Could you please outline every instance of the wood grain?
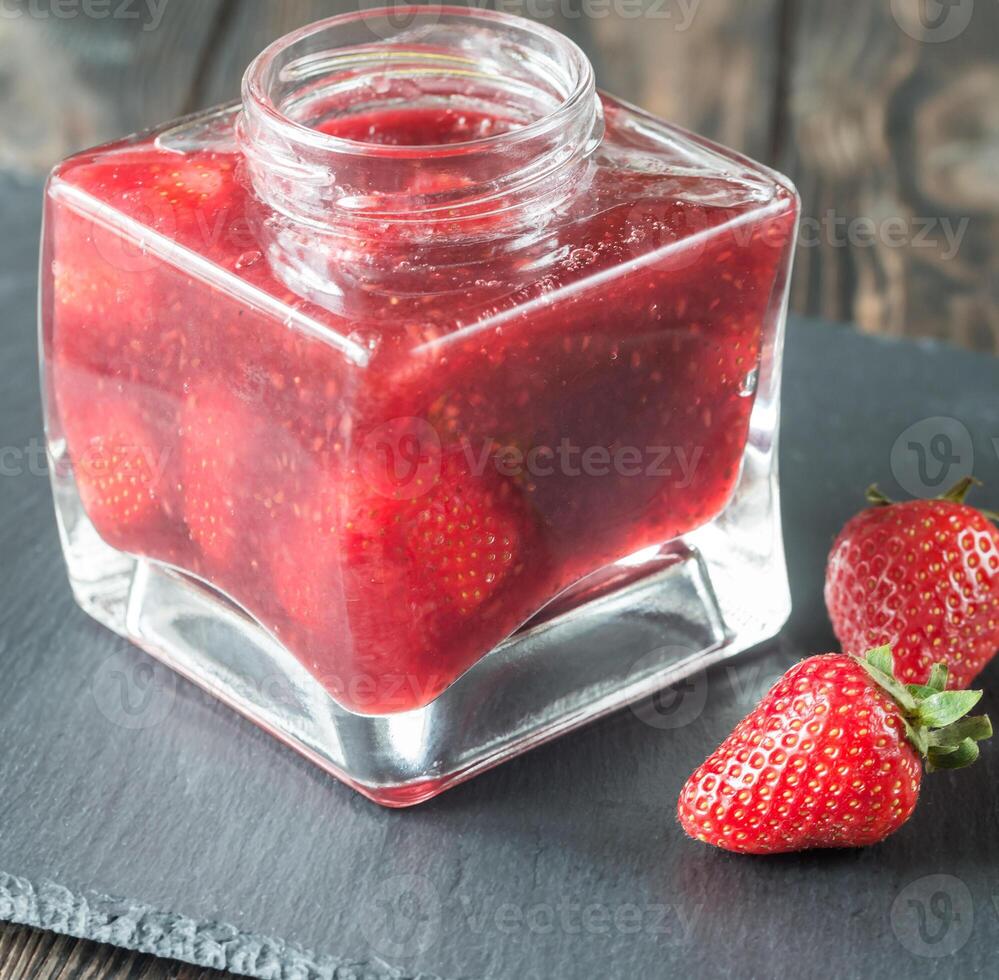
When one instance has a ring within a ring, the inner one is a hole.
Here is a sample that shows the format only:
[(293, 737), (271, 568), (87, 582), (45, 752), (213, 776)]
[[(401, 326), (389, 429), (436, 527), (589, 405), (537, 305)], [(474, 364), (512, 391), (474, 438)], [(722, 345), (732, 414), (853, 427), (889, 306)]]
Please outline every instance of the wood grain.
[(974, 3), (972, 20), (953, 38), (942, 40), (927, 24), (920, 0), (873, 3), (868, 0), (797, 0), (791, 38), (787, 138), (777, 162), (799, 185), (806, 222), (793, 287), (792, 308), (857, 323), (870, 333), (944, 338), (981, 350), (999, 350), (999, 192), (995, 178), (999, 170), (999, 3)]
[[(0, 168), (28, 172), (44, 171), (69, 153), (149, 127), (181, 114), (190, 102), (189, 95), (211, 43), (216, 22), (224, 10), (224, 0), (161, 0), (160, 16), (149, 15), (147, 4), (131, 3), (128, 10), (140, 15), (136, 18), (45, 15), (44, 4), (23, 5), (21, 17), (9, 14), (18, 4), (6, 3), (0, 23), (0, 113), (5, 123), (0, 129)], [(114, 0), (109, 9), (122, 9), (121, 0)]]
[(619, 11), (590, 22), (593, 53), (600, 86), (680, 125), (709, 136), (759, 159), (769, 159), (772, 153), (780, 61), (781, 3), (775, 0), (643, 0), (643, 16), (625, 16)]
[(20, 926), (0, 923), (0, 980), (224, 980), (225, 974), (108, 946)]
[[(531, 14), (572, 36), (591, 57), (603, 88), (787, 171), (802, 191), (805, 221), (792, 297), (793, 310), (856, 322), (871, 333), (942, 337), (976, 349), (999, 351), (999, 30), (999, 4), (992, 0), (959, 0), (938, 7), (939, 24), (923, 0), (576, 0), (503, 0), (501, 8)], [(36, 17), (0, 18), (0, 168), (39, 172), (70, 152), (236, 96), (247, 62), (270, 40), (315, 19), (355, 9), (359, 0), (166, 0), (155, 29), (145, 20)]]

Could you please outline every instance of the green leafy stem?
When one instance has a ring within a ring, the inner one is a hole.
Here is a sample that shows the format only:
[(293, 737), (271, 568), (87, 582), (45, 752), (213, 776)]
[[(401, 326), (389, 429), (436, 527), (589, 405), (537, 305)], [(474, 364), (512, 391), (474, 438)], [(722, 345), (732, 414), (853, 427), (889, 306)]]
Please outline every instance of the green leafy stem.
[(962, 768), (973, 763), (980, 756), (977, 743), (992, 736), (992, 725), (987, 715), (967, 716), (982, 697), (982, 691), (947, 690), (948, 668), (944, 663), (935, 664), (925, 685), (904, 684), (895, 677), (894, 660), (890, 645), (869, 650), (858, 662), (877, 685), (896, 702), (902, 715), (909, 741), (925, 760), (927, 771)]

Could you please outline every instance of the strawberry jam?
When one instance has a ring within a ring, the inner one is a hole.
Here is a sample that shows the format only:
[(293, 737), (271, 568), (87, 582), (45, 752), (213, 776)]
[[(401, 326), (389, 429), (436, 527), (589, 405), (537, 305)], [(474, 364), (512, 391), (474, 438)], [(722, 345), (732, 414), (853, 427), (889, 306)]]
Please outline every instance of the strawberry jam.
[(62, 442), (84, 514), (106, 546), (159, 563), (205, 583), (269, 632), (342, 706), (367, 715), (424, 706), (553, 601), (624, 558), (664, 545), (713, 521), (727, 506), (740, 478), (761, 367), (771, 355), (782, 314), (797, 199), (783, 180), (602, 95), (578, 99), (540, 89), (535, 102), (486, 96), (447, 75), (381, 76), (359, 88), (356, 65), (328, 92), (294, 98), (250, 85), (243, 105), (79, 156), (61, 165), (50, 182), (46, 223), (44, 313), (50, 436)]

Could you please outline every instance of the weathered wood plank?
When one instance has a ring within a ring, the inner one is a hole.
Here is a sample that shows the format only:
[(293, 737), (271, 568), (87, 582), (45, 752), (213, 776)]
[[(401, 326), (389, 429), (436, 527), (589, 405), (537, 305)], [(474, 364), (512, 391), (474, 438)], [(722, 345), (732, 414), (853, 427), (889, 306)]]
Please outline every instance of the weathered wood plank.
[(0, 23), (0, 118), (0, 168), (31, 172), (43, 171), (71, 152), (157, 124), (181, 114), (188, 102), (191, 87), (208, 47), (224, 0), (127, 0), (111, 0), (106, 6), (108, 17), (87, 16), (86, 11), (106, 9), (63, 2), (51, 10), (35, 0), (30, 4), (6, 3)]
[(940, 6), (938, 22), (927, 19), (933, 11), (919, 0), (842, 0), (834, 5), (818, 0), (796, 0), (786, 144), (777, 163), (797, 181), (803, 198), (805, 220), (792, 297), (794, 310), (858, 322), (863, 330), (875, 333), (946, 338), (977, 349), (999, 350), (999, 194), (995, 177), (999, 170), (999, 4), (966, 2)]
[(610, 4), (611, 14), (590, 21), (600, 84), (609, 90), (665, 118), (764, 160), (771, 156), (778, 84), (781, 3), (777, 0), (641, 0), (641, 16), (634, 16), (635, 2)]
[(10, 924), (0, 923), (0, 980), (224, 980), (229, 975), (136, 953), (113, 947)]
[[(574, 0), (570, 2), (498, 3), (501, 9), (536, 14), (540, 20), (566, 33), (580, 44), (594, 63), (599, 85), (670, 119), (760, 157), (770, 156), (777, 84), (780, 0), (627, 0), (611, 3), (600, 0)], [(322, 17), (357, 8), (351, 0), (292, 0), (263, 7), (239, 2), (220, 46), (214, 51), (201, 98), (203, 104), (237, 97), (242, 70), (264, 45), (285, 32)]]
[[(806, 219), (792, 298), (794, 310), (859, 322), (869, 332), (945, 337), (979, 349), (999, 350), (999, 99), (999, 3), (962, 0), (937, 9), (920, 0), (839, 0), (585, 0), (494, 0), (501, 8), (532, 14), (576, 38), (594, 62), (601, 86), (677, 122), (789, 171), (801, 189)], [(57, 17), (33, 0), (34, 16), (8, 17), (9, 1), (0, 28), (0, 168), (42, 172), (69, 152), (238, 95), (239, 80), (247, 64), (265, 44), (286, 31), (318, 18), (357, 8), (355, 0), (129, 0), (138, 18)]]

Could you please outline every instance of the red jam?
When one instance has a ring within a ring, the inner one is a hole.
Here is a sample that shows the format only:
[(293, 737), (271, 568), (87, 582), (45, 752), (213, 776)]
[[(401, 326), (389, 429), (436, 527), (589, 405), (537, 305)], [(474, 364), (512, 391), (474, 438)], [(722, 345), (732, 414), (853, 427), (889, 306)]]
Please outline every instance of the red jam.
[[(457, 275), (453, 248), (431, 236), (414, 251), (412, 266), (374, 283), (350, 278), (347, 306), (335, 312), (298, 296), (274, 274), (237, 150), (164, 150), (148, 138), (70, 160), (54, 177), (47, 221), (47, 355), (55, 406), (84, 509), (101, 539), (116, 549), (169, 564), (212, 585), (267, 628), (343, 705), (362, 712), (398, 711), (424, 705), (564, 590), (622, 558), (669, 541), (713, 520), (728, 502), (742, 466), (764, 326), (778, 318), (796, 204), (778, 184), (767, 207), (748, 194), (698, 193), (699, 175), (651, 173), (620, 161), (643, 148), (618, 103), (605, 99), (608, 151), (589, 163), (540, 263), (499, 249), (467, 275)], [(510, 130), (509, 118), (435, 109), (358, 114), (321, 125), (327, 134), (379, 144), (420, 146), (459, 143)], [(361, 264), (399, 245), (384, 224), (351, 244)], [(344, 254), (330, 260), (352, 273)]]

